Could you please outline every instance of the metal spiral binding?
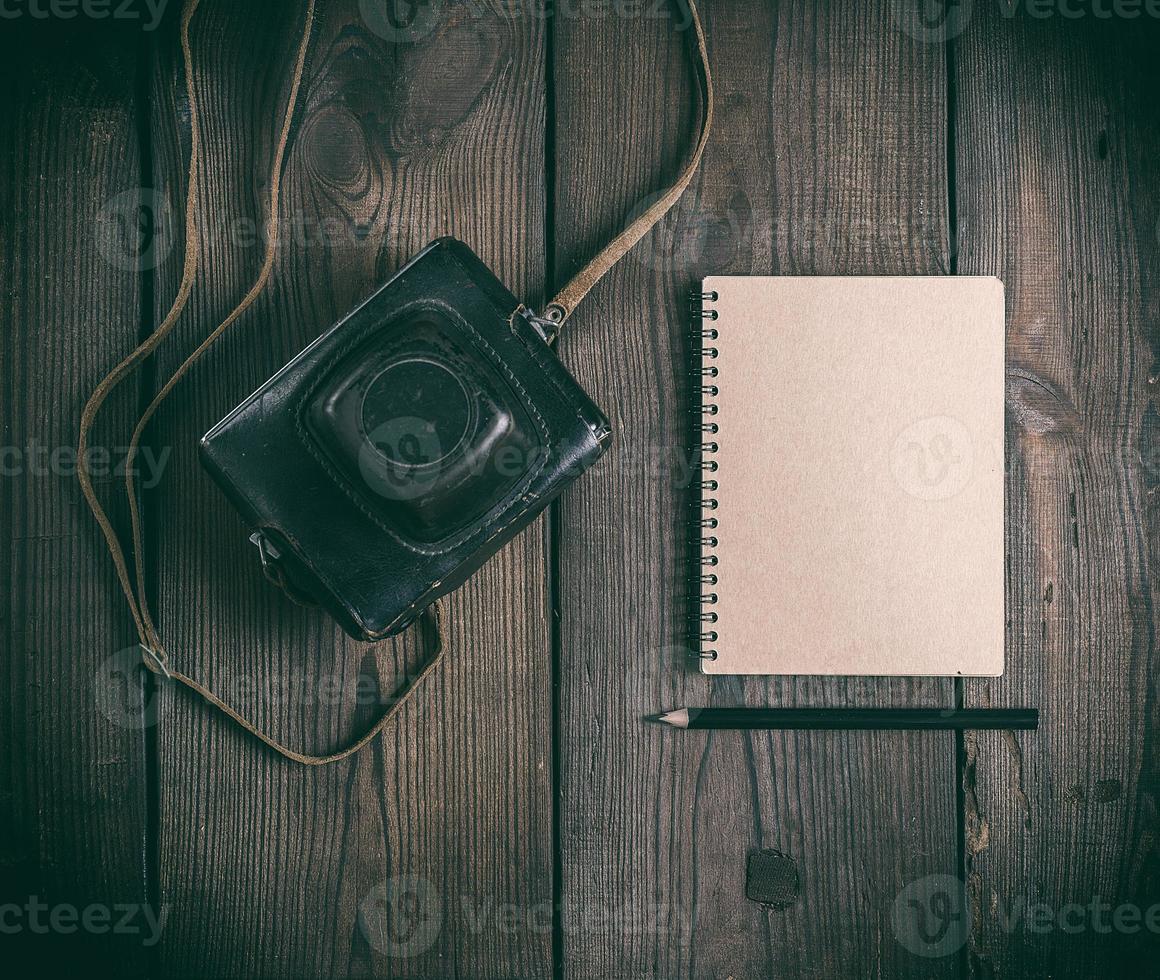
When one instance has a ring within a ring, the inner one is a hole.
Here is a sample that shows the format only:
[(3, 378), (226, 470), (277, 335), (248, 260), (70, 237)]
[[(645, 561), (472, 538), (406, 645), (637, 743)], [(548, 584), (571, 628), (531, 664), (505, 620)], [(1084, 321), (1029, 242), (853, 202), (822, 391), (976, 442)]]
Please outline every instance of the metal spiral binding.
[(714, 552), (719, 540), (713, 532), (718, 528), (718, 519), (710, 513), (718, 508), (718, 500), (713, 494), (718, 488), (718, 480), (702, 475), (718, 471), (718, 463), (709, 457), (718, 451), (718, 424), (711, 418), (717, 414), (718, 406), (714, 399), (720, 391), (717, 384), (718, 368), (705, 362), (717, 358), (718, 350), (714, 343), (718, 338), (718, 328), (714, 325), (719, 313), (706, 305), (717, 300), (718, 293), (697, 288), (692, 292), (694, 332), (691, 354), (695, 365), (691, 373), (698, 380), (694, 387), (694, 436), (691, 448), (696, 468), (703, 477), (694, 483), (693, 541), (698, 553), (697, 571), (690, 592), (693, 598), (693, 630), (698, 640), (697, 658), (708, 661), (716, 660), (719, 652), (711, 646), (719, 638), (715, 626), (719, 615), (711, 607), (717, 603), (717, 593), (708, 589), (718, 584), (717, 572), (718, 558)]

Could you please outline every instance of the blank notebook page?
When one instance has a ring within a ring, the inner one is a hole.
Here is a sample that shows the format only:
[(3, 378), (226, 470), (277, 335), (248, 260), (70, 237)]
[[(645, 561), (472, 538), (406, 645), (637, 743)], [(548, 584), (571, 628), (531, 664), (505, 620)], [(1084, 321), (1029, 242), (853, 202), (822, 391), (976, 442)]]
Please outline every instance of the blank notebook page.
[(717, 394), (703, 397), (717, 406), (714, 453), (716, 489), (703, 492), (718, 501), (702, 557), (716, 556), (717, 585), (702, 584), (703, 609), (717, 612), (701, 651), (716, 650), (716, 660), (701, 659), (707, 674), (998, 675), (1003, 669), (1004, 627), (1003, 490), (1004, 408), (1004, 295), (998, 279), (962, 277), (709, 277), (702, 287), (718, 296), (705, 307), (717, 310), (717, 339), (706, 341), (703, 366), (717, 368)]

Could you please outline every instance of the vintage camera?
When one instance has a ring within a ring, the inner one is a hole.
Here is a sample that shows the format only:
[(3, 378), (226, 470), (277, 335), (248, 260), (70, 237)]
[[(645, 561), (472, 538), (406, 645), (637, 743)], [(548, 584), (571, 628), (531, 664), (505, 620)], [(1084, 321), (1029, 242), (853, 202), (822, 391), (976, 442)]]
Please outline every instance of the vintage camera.
[(372, 641), (401, 631), (431, 602), (457, 587), (609, 448), (611, 425), (549, 349), (547, 324), (524, 307), (462, 242), (443, 237), (429, 245), (357, 309), (312, 343), (208, 432), (201, 441), (203, 463), (250, 523), (263, 565), (281, 584), (322, 604), (352, 637)]

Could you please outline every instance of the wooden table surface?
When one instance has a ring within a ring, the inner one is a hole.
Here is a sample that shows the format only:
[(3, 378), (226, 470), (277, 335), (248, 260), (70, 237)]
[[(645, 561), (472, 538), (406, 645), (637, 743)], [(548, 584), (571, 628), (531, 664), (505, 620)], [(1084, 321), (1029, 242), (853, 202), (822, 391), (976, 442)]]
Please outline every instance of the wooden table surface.
[[(317, 771), (287, 765), (192, 698), (136, 676), (131, 621), (67, 458), (87, 393), (169, 308), (179, 275), (189, 129), (173, 2), (158, 30), (125, 20), (4, 20), (0, 125), (0, 378), (5, 470), (0, 482), (2, 677), (9, 694), (0, 701), (0, 902), (146, 907), (165, 914), (160, 943), (114, 930), (4, 931), (0, 954), (124, 975), (652, 978), (1063, 975), (1155, 969), (1158, 888), (1156, 698), (1158, 424), (1155, 357), (1160, 350), (1160, 125), (1155, 14), (1064, 16), (1065, 5), (968, 2), (944, 25), (905, 17), (904, 1), (706, 0), (719, 117), (701, 172), (672, 215), (602, 282), (568, 325), (558, 353), (614, 422), (614, 451), (448, 601), (452, 655), (394, 729), (355, 759)], [(145, 573), (173, 660), (295, 746), (323, 751), (366, 728), (382, 696), (423, 656), (415, 636), (371, 646), (347, 640), (324, 615), (292, 605), (263, 579), (242, 523), (198, 466), (195, 441), (212, 423), (436, 235), (462, 238), (521, 296), (538, 305), (676, 172), (697, 118), (685, 33), (667, 3), (558, 4), (430, 1), (410, 34), (393, 36), (377, 0), (320, 3), (285, 172), (282, 240), (271, 286), (174, 393), (147, 436)], [(1007, 293), (1007, 672), (1000, 680), (704, 678), (686, 666), (688, 289), (706, 274), (996, 274)], [(270, 159), (304, 6), (203, 0), (194, 24), (195, 81), (205, 117), (202, 268), (187, 313), (150, 370), (111, 401), (97, 435), (111, 453), (97, 486), (125, 527), (118, 463), (140, 405), (247, 290), (259, 267)], [(1039, 706), (1039, 733), (672, 733), (642, 724), (641, 715), (670, 706), (744, 703), (792, 705)], [(759, 850), (777, 850), (775, 906), (746, 898), (746, 863)], [(136, 240), (138, 210), (153, 222)]]

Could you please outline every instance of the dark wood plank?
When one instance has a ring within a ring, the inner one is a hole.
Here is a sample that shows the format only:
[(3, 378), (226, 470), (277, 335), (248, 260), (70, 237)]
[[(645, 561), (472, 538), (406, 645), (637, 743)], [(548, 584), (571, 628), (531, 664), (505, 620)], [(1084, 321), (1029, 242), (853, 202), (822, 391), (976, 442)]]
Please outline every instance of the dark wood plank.
[(962, 273), (996, 274), (1006, 282), (1008, 324), (1007, 549), (1008, 571), (1008, 667), (1002, 680), (966, 684), (968, 704), (1037, 705), (1044, 725), (1039, 735), (980, 734), (967, 742), (968, 883), (973, 909), (970, 963), (974, 975), (1048, 976), (1154, 971), (1157, 936), (1138, 920), (1119, 930), (1110, 909), (1127, 903), (1145, 910), (1160, 900), (1156, 855), (1156, 456), (1155, 363), (1157, 352), (1158, 257), (1157, 232), (1160, 124), (1155, 107), (1157, 24), (1153, 21), (1010, 17), (980, 8), (955, 46), (955, 73), (960, 81), (956, 121)]
[[(560, 507), (563, 908), (611, 913), (615, 925), (596, 933), (564, 927), (565, 976), (837, 976), (868, 969), (888, 975), (956, 972), (956, 960), (928, 964), (896, 940), (892, 915), (896, 897), (910, 881), (957, 870), (954, 741), (942, 735), (668, 733), (641, 724), (642, 714), (680, 704), (753, 702), (795, 704), (953, 703), (951, 681), (706, 679), (689, 671), (683, 655), (686, 497), (680, 467), (688, 403), (686, 290), (704, 274), (916, 274), (944, 272), (948, 265), (945, 64), (941, 47), (918, 44), (897, 26), (886, 1), (854, 5), (732, 3), (705, 10), (718, 92), (719, 123), (701, 175), (669, 220), (602, 284), (574, 319), (561, 343), (562, 355), (614, 419), (618, 444), (613, 454)], [(621, 223), (636, 198), (675, 170), (693, 123), (690, 72), (680, 36), (662, 19), (561, 19), (557, 26), (558, 215), (561, 279)], [(800, 898), (782, 912), (745, 898), (746, 855), (762, 847), (786, 853), (788, 877), (800, 879)]]
[[(550, 971), (551, 929), (534, 917), (551, 896), (550, 653), (542, 526), (513, 542), (447, 604), (452, 640), (448, 662), (388, 735), (358, 758), (317, 772), (288, 766), (185, 697), (173, 698), (161, 730), (162, 803), (161, 885), (173, 912), (163, 971), (176, 975), (543, 976)], [(432, 238), (451, 233), (465, 240), (519, 293), (542, 289), (544, 78), (543, 24), (539, 19), (504, 14), (504, 4), (443, 8), (428, 32), (397, 40), (374, 33), (350, 1), (321, 4), (301, 112), (286, 170), (283, 244), (274, 279), (262, 299), (192, 374), (158, 422), (157, 439), (174, 445), (174, 475), (158, 498), (160, 623), (182, 668), (229, 692), (247, 713), (294, 745), (325, 750), (365, 728), (378, 704), (353, 709), (356, 682), (380, 675), (385, 695), (419, 659), (415, 636), (373, 647), (348, 641), (321, 613), (295, 608), (262, 579), (241, 523), (194, 461), (194, 442), (207, 427)], [(195, 28), (198, 87), (205, 105), (206, 219), (217, 224), (187, 321), (166, 366), (218, 322), (246, 290), (262, 258), (255, 237), (230, 233), (260, 219), (275, 129), (281, 112), (303, 5), (203, 3)], [(158, 66), (159, 177), (175, 200), (184, 184), (179, 69), (171, 44)], [(254, 686), (270, 679), (292, 679), (302, 695), (271, 699)], [(159, 310), (174, 291), (176, 251), (164, 268)], [(305, 703), (331, 680), (343, 693)]]
[[(25, 20), (4, 23), (0, 44), (0, 420), (4, 458), (0, 486), (0, 666), (5, 694), (0, 701), (0, 905), (39, 902), (44, 908), (6, 915), (0, 953), (7, 968), (51, 974), (78, 968), (143, 975), (149, 954), (138, 935), (49, 929), (51, 910), (147, 902), (144, 874), (146, 793), (140, 708), (143, 695), (131, 653), (117, 655), (136, 638), (98, 527), (89, 515), (75, 477), (77, 419), (96, 382), (135, 345), (140, 323), (138, 274), (132, 263), (139, 182), (135, 85), (139, 31)], [(138, 393), (132, 386), (110, 404), (91, 444), (118, 460)], [(100, 492), (110, 502), (124, 493), (105, 456), (92, 456)], [(109, 504), (115, 520), (124, 508)]]

